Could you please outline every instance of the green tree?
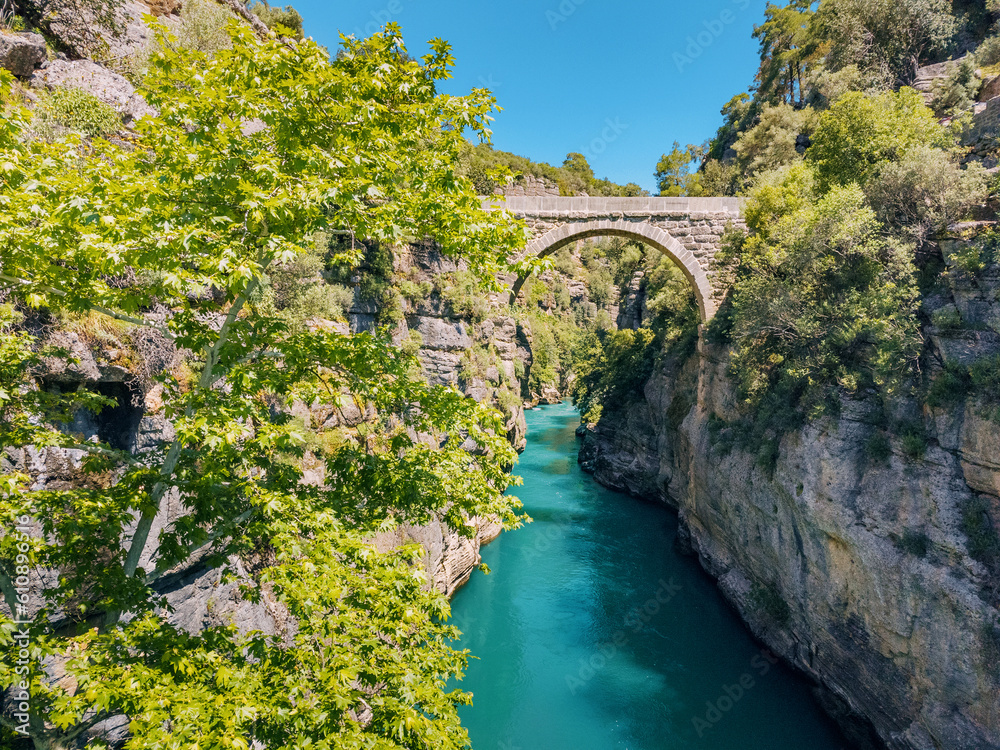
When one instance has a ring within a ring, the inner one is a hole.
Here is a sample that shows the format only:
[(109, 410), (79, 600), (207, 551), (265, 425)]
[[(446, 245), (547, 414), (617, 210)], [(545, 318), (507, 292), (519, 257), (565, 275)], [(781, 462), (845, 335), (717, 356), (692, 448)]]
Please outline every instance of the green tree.
[(949, 48), (957, 30), (957, 24), (949, 0), (823, 0), (817, 12), (817, 32), (829, 46), (828, 62), (835, 71), (853, 64), (858, 66), (870, 83), (886, 89), (896, 84), (912, 82), (918, 66), (932, 56), (941, 54)]
[(612, 182), (606, 178), (596, 179), (590, 184), (589, 193), (596, 196), (631, 197), (645, 197), (649, 195), (648, 191), (643, 188), (636, 183), (628, 183), (624, 185), (619, 185)]
[(708, 158), (720, 161), (727, 157), (727, 151), (735, 141), (739, 134), (751, 124), (758, 109), (758, 103), (747, 93), (741, 93), (728, 101), (721, 111), (724, 121), (709, 145), (706, 154)]
[(740, 134), (733, 147), (738, 156), (738, 164), (745, 179), (751, 179), (759, 173), (789, 165), (802, 157), (799, 151), (799, 137), (809, 133), (815, 115), (811, 109), (798, 110), (785, 103), (774, 105), (764, 105), (757, 124)]
[(170, 43), (213, 55), (218, 50), (228, 48), (231, 44), (230, 37), (226, 30), (228, 23), (235, 17), (224, 5), (213, 0), (186, 0), (181, 8), (180, 22), (175, 35), (170, 38)]
[(636, 330), (618, 330), (592, 329), (587, 332), (574, 358), (574, 366), (578, 376), (574, 384), (573, 400), (586, 421), (595, 421), (605, 409), (609, 411), (619, 408), (640, 395), (651, 373), (657, 350), (655, 333), (647, 327)]
[(301, 40), (304, 36), (303, 18), (293, 6), (272, 6), (265, 0), (259, 0), (249, 7), (269, 29), (284, 33), (295, 39)]
[(663, 155), (657, 165), (655, 175), (661, 196), (696, 196), (701, 195), (700, 177), (697, 173), (691, 174), (691, 166), (694, 161), (701, 158), (703, 150), (696, 146), (690, 145), (683, 147), (675, 140), (671, 152)]
[(729, 245), (718, 260), (735, 265), (730, 317), (734, 355), (731, 368), (749, 405), (758, 412), (758, 430), (765, 430), (790, 410), (804, 418), (821, 412), (838, 388), (853, 394), (873, 391), (886, 395), (896, 392), (912, 373), (921, 346), (916, 315), (917, 296), (910, 248), (886, 236), (857, 184), (817, 194), (809, 166), (800, 164), (775, 174), (753, 191), (746, 213), (750, 237)]
[(926, 146), (918, 146), (907, 151), (900, 160), (885, 163), (863, 188), (868, 200), (884, 225), (921, 245), (944, 230), (951, 224), (966, 218), (974, 206), (984, 204), (987, 199), (987, 185), (983, 167), (974, 163), (962, 168), (957, 154)]
[(595, 179), (594, 172), (584, 154), (573, 152), (568, 154), (562, 165), (564, 169), (575, 175), (588, 184)]
[(976, 61), (971, 56), (967, 56), (953, 68), (944, 82), (940, 82), (935, 89), (933, 98), (930, 105), (938, 117), (952, 116), (972, 109), (979, 91), (982, 85), (982, 81), (976, 74)]
[[(169, 374), (160, 378), (176, 437), (138, 459), (45, 426), (94, 399), (81, 392), (58, 398), (30, 386), (29, 374), (40, 353), (9, 312), (0, 313), (0, 437), (7, 452), (31, 445), (73, 447), (85, 454), (78, 486), (35, 492), (21, 465), (5, 463), (0, 478), (0, 522), (6, 533), (28, 515), (42, 526), (26, 543), (10, 532), (0, 539), (0, 587), (10, 614), (18, 609), (16, 578), (25, 567), (58, 573), (44, 579), (44, 604), (27, 626), (33, 655), (27, 676), (18, 675), (13, 620), (0, 614), (0, 688), (27, 682), (31, 695), (30, 733), (37, 748), (65, 747), (106, 716), (125, 715), (131, 723), (128, 746), (465, 748), (468, 740), (455, 711), (469, 697), (446, 686), (465, 666), (465, 654), (451, 650), (447, 601), (425, 588), (414, 547), (379, 554), (365, 539), (379, 529), (441, 517), (462, 534), (472, 534), (469, 518), (488, 513), (515, 524), (516, 501), (503, 495), (514, 454), (505, 440), (501, 416), (448, 389), (432, 388), (413, 375), (413, 360), (379, 335), (340, 336), (329, 332), (293, 329), (258, 305), (256, 292), (271, 269), (308, 251), (318, 231), (396, 243), (410, 235), (428, 236), (490, 280), (522, 239), (513, 221), (484, 212), (470, 182), (455, 172), (464, 127), (483, 133), (494, 102), (486, 91), (460, 99), (437, 92), (452, 63), (448, 45), (436, 40), (421, 64), (408, 58), (396, 26), (365, 41), (348, 40), (336, 62), (312, 41), (289, 45), (232, 23), (229, 46), (212, 55), (167, 44), (153, 58), (144, 94), (160, 114), (139, 123), (133, 147), (125, 149), (103, 141), (28, 142), (24, 113), (7, 105), (0, 120), (0, 276), (23, 308), (99, 312), (136, 326), (154, 328), (190, 354), (196, 377), (188, 387)], [(156, 585), (167, 571), (190, 564), (194, 555), (233, 574), (236, 559), (254, 560), (242, 573), (243, 595), (255, 600), (267, 586), (297, 625), (284, 639), (221, 625), (193, 635), (172, 625)], [(347, 400), (376, 415), (364, 431), (322, 450), (323, 482), (303, 481), (305, 438), (288, 413), (292, 403), (341, 403)], [(185, 510), (151, 539), (155, 519), (168, 495)], [(170, 309), (165, 321), (142, 316), (156, 301)], [(113, 283), (138, 271), (144, 285)], [(67, 678), (53, 682), (43, 669), (56, 666)], [(336, 262), (360, 261), (348, 246)], [(474, 454), (460, 448), (467, 438), (482, 448)]]
[(764, 101), (802, 106), (804, 99), (804, 83), (810, 68), (820, 57), (820, 44), (812, 26), (812, 0), (795, 0), (783, 8), (769, 3), (765, 10), (765, 23), (754, 27), (754, 38), (759, 39), (761, 63), (757, 78), (758, 93)]
[(645, 299), (643, 319), (638, 330), (615, 331), (609, 326), (590, 326), (580, 335), (572, 354), (572, 368), (577, 377), (573, 384), (572, 394), (586, 421), (593, 421), (641, 398), (644, 386), (659, 358), (678, 352), (696, 341), (700, 318), (692, 285), (674, 261), (656, 249), (631, 243), (622, 243), (616, 248), (612, 245), (619, 285), (630, 282), (635, 271), (642, 270), (641, 293)]
[(821, 190), (834, 185), (846, 185), (852, 182), (864, 184), (887, 162), (899, 160), (909, 151), (920, 146), (947, 147), (951, 136), (936, 122), (932, 112), (924, 105), (920, 94), (913, 89), (904, 88), (898, 91), (874, 95), (852, 92), (843, 96), (827, 111), (821, 115), (806, 157), (815, 167)]
[(726, 163), (710, 158), (704, 162), (701, 172), (701, 182), (703, 193), (709, 196), (735, 196), (742, 187), (742, 179), (737, 165), (733, 163)]
[(560, 384), (560, 356), (551, 316), (539, 313), (533, 313), (530, 317), (530, 324), (532, 335), (532, 347), (533, 359), (529, 375), (529, 390), (535, 394), (540, 394), (544, 388), (551, 387), (558, 388)]

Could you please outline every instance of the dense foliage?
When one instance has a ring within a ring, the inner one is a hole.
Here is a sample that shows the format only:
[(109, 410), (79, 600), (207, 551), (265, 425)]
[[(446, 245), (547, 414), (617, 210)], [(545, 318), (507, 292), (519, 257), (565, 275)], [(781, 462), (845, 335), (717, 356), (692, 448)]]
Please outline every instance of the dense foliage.
[(281, 34), (288, 35), (296, 39), (302, 39), (304, 35), (302, 16), (291, 5), (281, 6), (272, 6), (265, 0), (260, 0), (251, 4), (250, 8), (254, 13), (268, 28)]
[(113, 108), (97, 99), (94, 95), (82, 89), (76, 88), (60, 87), (42, 96), (37, 113), (36, 131), (54, 135), (52, 124), (75, 130), (88, 136), (107, 137), (122, 128), (122, 119)]
[(756, 406), (773, 391), (798, 403), (809, 413), (824, 403), (831, 385), (855, 394), (880, 389), (890, 394), (910, 374), (920, 350), (919, 329), (915, 314), (917, 296), (910, 248), (880, 234), (880, 226), (857, 184), (819, 192), (807, 167), (801, 164), (771, 183), (760, 185), (747, 214), (751, 237), (732, 242), (720, 261), (735, 261), (730, 333), (735, 347), (732, 367), (748, 400)]
[[(867, 0), (794, 0), (783, 6), (768, 4), (764, 22), (755, 29), (761, 61), (753, 90), (730, 100), (723, 109), (724, 125), (705, 147), (675, 145), (656, 168), (662, 194), (737, 194), (746, 196), (747, 233), (731, 232), (716, 262), (719, 281), (731, 291), (708, 333), (710, 340), (728, 344), (733, 352), (731, 371), (739, 382), (745, 417), (729, 431), (771, 451), (783, 432), (816, 415), (838, 409), (841, 395), (889, 400), (921, 388), (920, 358), (923, 350), (918, 286), (934, 275), (935, 239), (952, 223), (967, 217), (988, 198), (988, 183), (979, 164), (965, 164), (954, 129), (940, 124), (920, 93), (908, 87), (918, 67), (979, 46), (978, 56), (993, 63), (1000, 60), (994, 35), (998, 7), (929, 0), (874, 2)], [(972, 57), (956, 65), (934, 99), (940, 115), (969, 108), (975, 91)], [(693, 171), (690, 162), (701, 159), (700, 169)]]
[[(465, 128), (484, 134), (494, 100), (484, 91), (462, 98), (439, 94), (438, 83), (449, 75), (450, 52), (440, 41), (420, 63), (408, 57), (395, 26), (365, 41), (348, 40), (336, 61), (311, 41), (290, 45), (231, 24), (227, 43), (212, 53), (166, 41), (150, 59), (145, 95), (160, 114), (139, 122), (130, 148), (71, 135), (51, 143), (26, 139), (27, 114), (8, 103), (0, 120), (0, 272), (11, 307), (0, 308), (0, 402), (3, 449), (56, 446), (80, 451), (79, 482), (35, 490), (23, 464), (3, 463), (0, 514), (5, 531), (29, 520), (34, 532), (25, 544), (9, 532), (0, 539), (0, 586), (10, 613), (22, 612), (16, 581), (23, 571), (48, 572), (28, 609), (31, 623), (21, 626), (0, 615), (0, 687), (26, 685), (31, 695), (28, 729), (37, 747), (64, 747), (106, 717), (123, 714), (130, 720), (127, 747), (337, 747), (464, 748), (468, 741), (455, 709), (469, 698), (446, 685), (465, 665), (465, 655), (450, 649), (446, 600), (428, 590), (413, 547), (380, 553), (364, 540), (378, 530), (440, 516), (461, 533), (472, 533), (469, 518), (488, 513), (515, 524), (516, 500), (504, 494), (513, 457), (498, 414), (448, 389), (430, 387), (416, 373), (411, 356), (377, 335), (341, 336), (322, 326), (290, 326), (281, 309), (298, 299), (281, 276), (297, 263), (309, 264), (324, 233), (391, 244), (413, 234), (434, 237), (444, 253), (461, 257), (488, 282), (524, 236), (506, 217), (484, 213), (470, 182), (454, 172)], [(102, 315), (167, 338), (186, 355), (191, 376), (158, 375), (175, 438), (136, 457), (55, 429), (83, 405), (99, 410), (102, 400), (80, 392), (61, 394), (32, 386), (41, 344), (16, 321), (61, 313)], [(192, 635), (173, 625), (157, 585), (165, 573), (196, 556), (238, 577), (243, 596), (256, 601), (266, 588), (298, 625), (274, 636), (223, 625)], [(294, 403), (334, 406), (352, 402), (372, 417), (362, 430), (310, 442), (289, 414)], [(166, 498), (184, 511), (152, 538), (153, 525)], [(18, 670), (16, 632), (23, 626), (31, 643), (26, 675)], [(322, 481), (305, 481), (303, 459), (308, 448), (322, 467)], [(334, 262), (361, 263), (361, 245), (349, 243)], [(56, 669), (67, 678), (53, 682), (45, 669)], [(146, 316), (155, 304), (168, 315)], [(5, 713), (5, 727), (21, 725)]]
[(597, 179), (584, 154), (570, 153), (561, 167), (554, 167), (548, 164), (534, 162), (526, 158), (509, 153), (495, 150), (490, 144), (466, 144), (461, 156), (461, 170), (473, 183), (480, 195), (491, 195), (499, 189), (511, 184), (517, 185), (528, 175), (554, 183), (558, 188), (561, 195), (580, 195), (636, 197), (647, 195), (646, 191), (636, 184), (618, 185), (605, 178)]
[(663, 155), (658, 163), (654, 174), (661, 196), (697, 196), (703, 193), (700, 175), (691, 172), (692, 165), (701, 155), (700, 149), (694, 146), (682, 147), (679, 142), (675, 141), (671, 152)]
[(919, 383), (919, 359), (923, 345), (918, 314), (919, 298), (915, 245), (926, 241), (985, 198), (985, 182), (977, 169), (961, 170), (947, 132), (936, 123), (915, 92), (907, 89), (875, 95), (849, 93), (819, 115), (805, 159), (758, 176), (745, 210), (749, 234), (733, 233), (717, 259), (720, 273), (732, 290), (709, 334), (733, 346), (732, 368), (748, 408), (748, 422), (741, 430), (750, 443), (761, 445), (808, 418), (838, 410), (840, 395), (875, 396), (884, 401), (906, 394)]
[[(567, 246), (545, 260), (547, 268), (540, 276), (531, 278), (525, 286), (521, 301), (512, 311), (530, 333), (532, 360), (527, 375), (528, 395), (556, 392), (566, 394), (577, 376), (575, 355), (586, 332), (594, 327), (605, 328), (612, 326), (611, 310), (620, 293), (615, 286), (614, 276), (618, 266), (616, 249), (623, 246), (619, 241), (602, 240), (595, 242), (587, 241), (579, 247)], [(570, 283), (577, 291), (578, 297), (570, 292)]]
[(920, 146), (946, 147), (952, 139), (939, 125), (914, 89), (905, 88), (897, 92), (874, 96), (856, 92), (846, 94), (821, 116), (806, 158), (813, 166), (822, 191), (835, 185), (866, 184), (880, 167), (889, 162), (898, 161), (907, 153)]
[[(612, 413), (641, 398), (645, 382), (649, 379), (657, 362), (666, 357), (682, 357), (692, 353), (698, 333), (699, 314), (691, 284), (673, 261), (655, 249), (633, 243), (608, 243), (619, 298), (625, 298), (630, 284), (639, 297), (641, 318), (635, 328), (625, 327), (620, 330), (607, 325), (596, 325), (583, 332), (573, 353), (573, 367), (576, 377), (571, 393), (586, 422), (596, 422), (603, 413)], [(633, 285), (638, 273), (641, 280), (637, 289)]]

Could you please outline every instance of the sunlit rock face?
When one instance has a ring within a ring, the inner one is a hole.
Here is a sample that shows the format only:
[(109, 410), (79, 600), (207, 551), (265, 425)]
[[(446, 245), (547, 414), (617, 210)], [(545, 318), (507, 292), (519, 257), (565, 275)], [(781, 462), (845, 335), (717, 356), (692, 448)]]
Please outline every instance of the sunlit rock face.
[(143, 18), (152, 12), (149, 5), (132, 0), (116, 3), (86, 3), (73, 0), (26, 0), (25, 4), (19, 6), (24, 13), (42, 25), (65, 53), (76, 59), (87, 58), (122, 62), (143, 48), (154, 37)]
[(45, 40), (41, 35), (33, 33), (1, 33), (0, 38), (0, 67), (9, 71), (19, 77), (31, 76), (37, 66), (46, 60), (46, 51)]
[(100, 101), (110, 106), (130, 122), (155, 113), (137, 92), (135, 88), (125, 77), (89, 60), (79, 60), (71, 61), (58, 59), (47, 63), (33, 74), (30, 82), (33, 88), (50, 90), (64, 87), (81, 89), (91, 94)]

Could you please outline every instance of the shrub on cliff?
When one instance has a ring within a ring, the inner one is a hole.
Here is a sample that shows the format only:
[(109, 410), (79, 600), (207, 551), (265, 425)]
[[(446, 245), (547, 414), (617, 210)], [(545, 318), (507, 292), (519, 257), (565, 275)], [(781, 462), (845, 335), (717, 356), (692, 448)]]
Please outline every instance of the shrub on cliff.
[(751, 234), (746, 241), (730, 245), (718, 258), (735, 275), (728, 318), (733, 349), (732, 370), (749, 405), (759, 409), (772, 393), (781, 393), (808, 414), (821, 412), (833, 388), (855, 393), (896, 391), (912, 372), (921, 345), (915, 312), (917, 299), (914, 271), (908, 248), (882, 234), (879, 222), (858, 186), (836, 187), (824, 195), (817, 195), (807, 165), (799, 165), (758, 188), (752, 196), (746, 214)]
[(261, 288), (255, 298), (255, 302), (266, 314), (281, 318), (290, 328), (299, 328), (315, 320), (341, 321), (346, 319), (346, 314), (353, 302), (354, 295), (351, 289), (341, 284), (329, 282), (324, 276), (326, 247), (313, 247), (305, 250), (302, 254), (282, 263), (276, 263), (262, 281)]
[(920, 145), (904, 152), (901, 159), (884, 163), (864, 187), (868, 201), (885, 227), (891, 228), (916, 242), (918, 246), (942, 232), (951, 224), (967, 216), (972, 208), (986, 202), (988, 189), (985, 171), (978, 163), (961, 168), (957, 155), (943, 149)]
[(976, 74), (976, 60), (971, 57), (966, 57), (952, 70), (944, 81), (936, 84), (933, 97), (930, 106), (938, 117), (944, 117), (957, 115), (972, 109), (983, 82)]
[(550, 314), (534, 309), (527, 315), (532, 337), (532, 362), (529, 373), (529, 391), (540, 395), (543, 389), (551, 387), (562, 392), (566, 384), (566, 379), (572, 367), (573, 357), (581, 331), (572, 313), (567, 310), (556, 310)]
[(180, 15), (180, 22), (175, 33), (174, 42), (186, 49), (211, 54), (231, 47), (230, 35), (225, 28), (234, 17), (231, 12), (216, 0), (184, 0)]
[(800, 137), (809, 134), (815, 119), (813, 111), (809, 109), (795, 109), (788, 104), (782, 103), (774, 106), (767, 105), (763, 108), (758, 123), (752, 128), (740, 134), (733, 146), (738, 156), (738, 164), (745, 179), (751, 180), (758, 174), (789, 165), (802, 158), (798, 146)]
[(977, 361), (969, 368), (970, 390), (974, 395), (978, 397), (986, 410), (986, 415), (994, 421), (1000, 424), (1000, 354)]
[(920, 94), (912, 89), (904, 88), (897, 92), (889, 92), (875, 96), (853, 91), (845, 95), (820, 117), (806, 158), (814, 167), (820, 190), (825, 191), (834, 186), (843, 186), (852, 183), (865, 185), (884, 164), (902, 159), (906, 154), (920, 147), (946, 148), (954, 143), (949, 134), (936, 121), (932, 112), (924, 105)]
[[(485, 91), (454, 98), (436, 90), (450, 74), (450, 49), (438, 41), (420, 64), (406, 55), (396, 26), (365, 41), (350, 41), (337, 61), (312, 41), (291, 46), (232, 25), (229, 47), (206, 53), (168, 46), (153, 58), (145, 94), (159, 114), (137, 124), (134, 149), (73, 138), (53, 144), (27, 141), (24, 112), (9, 106), (0, 115), (0, 277), (20, 307), (97, 313), (155, 331), (189, 353), (190, 381), (160, 376), (165, 412), (176, 433), (139, 458), (53, 429), (87, 397), (84, 391), (61, 398), (33, 385), (38, 343), (0, 308), (0, 435), (6, 459), (0, 467), (0, 689), (26, 682), (32, 699), (22, 726), (39, 747), (67, 747), (105, 717), (126, 716), (130, 747), (467, 747), (456, 709), (469, 697), (448, 687), (467, 659), (452, 649), (447, 600), (426, 589), (418, 547), (379, 552), (367, 540), (377, 531), (440, 517), (460, 534), (474, 533), (469, 518), (488, 514), (516, 524), (516, 501), (503, 494), (514, 458), (500, 414), (414, 375), (413, 358), (382, 337), (293, 328), (263, 305), (258, 292), (269, 276), (304, 255), (318, 233), (356, 233), (390, 247), (407, 232), (434, 238), (444, 255), (461, 258), (489, 284), (523, 241), (523, 233), (506, 215), (485, 213), (469, 182), (454, 171), (462, 137), (456, 120), (482, 134), (495, 102)], [(170, 569), (189, 569), (196, 561), (241, 575), (241, 595), (258, 603), (264, 590), (295, 624), (276, 636), (223, 624), (192, 635), (174, 624), (158, 586)], [(307, 439), (289, 414), (293, 403), (340, 403), (346, 399), (375, 415), (362, 434), (326, 433)], [(73, 448), (82, 459), (79, 473), (93, 481), (38, 489), (21, 457), (30, 446)], [(304, 452), (322, 446), (324, 479), (318, 484), (303, 476)], [(153, 536), (166, 497), (180, 514)], [(34, 581), (30, 593), (18, 578), (38, 569), (57, 573)], [(357, 266), (361, 253), (347, 245), (335, 261)], [(31, 659), (19, 661), (18, 630), (31, 641)], [(241, 125), (257, 118), (267, 127), (248, 137)], [(135, 271), (144, 284), (115, 284)]]
[(265, 0), (261, 0), (251, 6), (251, 10), (269, 29), (296, 39), (300, 40), (304, 37), (303, 18), (293, 6), (272, 6)]
[(122, 119), (112, 107), (100, 101), (92, 94), (80, 88), (60, 87), (41, 97), (36, 115), (35, 130), (40, 129), (47, 137), (55, 137), (56, 133), (48, 125), (49, 121), (91, 137), (106, 137), (122, 129)]
[(745, 209), (749, 235), (730, 234), (716, 260), (717, 274), (732, 291), (710, 328), (710, 339), (729, 342), (733, 348), (732, 369), (753, 419), (745, 432), (753, 443), (838, 406), (838, 394), (891, 396), (905, 391), (915, 381), (917, 359), (922, 343), (916, 312), (918, 292), (912, 243), (922, 244), (986, 199), (986, 185), (981, 168), (961, 169), (950, 134), (937, 123), (914, 90), (873, 95), (852, 91), (821, 114), (804, 162), (760, 176)]
[(467, 271), (457, 271), (452, 273), (441, 275), (435, 278), (434, 283), (435, 287), (442, 299), (447, 305), (448, 314), (456, 318), (467, 318), (477, 323), (483, 321), (490, 312), (489, 300), (482, 279), (475, 274)]
[(962, 511), (962, 520), (961, 527), (967, 538), (969, 552), (971, 556), (990, 568), (991, 572), (1000, 572), (1000, 531), (994, 525), (992, 518), (992, 504), (986, 495), (974, 495), (966, 504)]

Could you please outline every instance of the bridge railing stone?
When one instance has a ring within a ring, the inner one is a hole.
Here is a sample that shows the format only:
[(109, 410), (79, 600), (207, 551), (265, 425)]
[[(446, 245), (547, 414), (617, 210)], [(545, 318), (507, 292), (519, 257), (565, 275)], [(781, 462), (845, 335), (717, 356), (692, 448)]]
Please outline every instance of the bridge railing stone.
[(519, 196), (504, 198), (500, 197), (484, 199), (484, 207), (495, 209), (505, 209), (522, 216), (581, 218), (616, 215), (635, 216), (688, 216), (693, 218), (702, 215), (729, 215), (735, 217), (741, 216), (745, 199), (728, 197), (586, 197)]

